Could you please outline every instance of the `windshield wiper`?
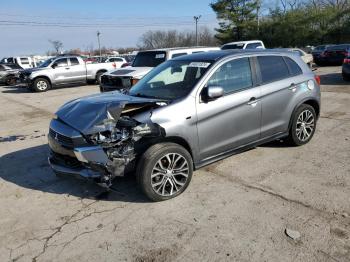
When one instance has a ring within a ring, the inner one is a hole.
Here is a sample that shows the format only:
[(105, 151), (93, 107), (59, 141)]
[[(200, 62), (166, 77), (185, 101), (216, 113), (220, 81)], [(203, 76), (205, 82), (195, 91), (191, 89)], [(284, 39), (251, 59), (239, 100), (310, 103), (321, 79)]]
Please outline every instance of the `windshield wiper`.
[(143, 98), (157, 99), (161, 99), (160, 98), (153, 96), (146, 95), (139, 93), (135, 94), (130, 95), (133, 96)]

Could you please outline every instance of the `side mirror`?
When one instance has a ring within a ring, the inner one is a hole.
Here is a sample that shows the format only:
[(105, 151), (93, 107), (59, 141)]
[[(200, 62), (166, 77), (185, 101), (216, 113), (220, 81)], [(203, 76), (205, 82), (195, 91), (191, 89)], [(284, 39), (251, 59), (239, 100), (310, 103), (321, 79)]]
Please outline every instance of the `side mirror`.
[(58, 66), (57, 63), (54, 63), (54, 65), (53, 63), (51, 67), (54, 69)]
[(209, 86), (204, 89), (202, 95), (203, 100), (208, 101), (214, 100), (223, 96), (224, 94), (224, 89), (222, 87), (218, 86)]

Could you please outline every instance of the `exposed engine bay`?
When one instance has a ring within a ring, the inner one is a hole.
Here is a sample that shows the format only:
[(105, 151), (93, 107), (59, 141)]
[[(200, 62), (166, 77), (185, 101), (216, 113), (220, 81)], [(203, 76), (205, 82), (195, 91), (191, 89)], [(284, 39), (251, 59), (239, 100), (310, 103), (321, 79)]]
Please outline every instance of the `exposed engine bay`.
[[(101, 185), (107, 187), (111, 186), (112, 181), (115, 177), (122, 176), (129, 170), (133, 170), (138, 153), (138, 148), (142, 148), (145, 139), (165, 136), (165, 130), (159, 125), (151, 121), (152, 110), (167, 104), (164, 101), (126, 96), (120, 94), (116, 96), (111, 93), (97, 97), (93, 96), (88, 97), (83, 100), (78, 99), (70, 102), (65, 105), (56, 113), (57, 118), (52, 120), (50, 126), (49, 144), (52, 151), (58, 155), (65, 155), (64, 157), (73, 157), (80, 164), (81, 171), (71, 170), (66, 165), (63, 172), (59, 162), (52, 158), (50, 163), (54, 170), (58, 173), (74, 173), (87, 178), (91, 178)], [(66, 139), (72, 139), (71, 150), (67, 150)], [(141, 121), (138, 117), (141, 114), (144, 114)], [(108, 104), (105, 103), (105, 97), (108, 98)]]

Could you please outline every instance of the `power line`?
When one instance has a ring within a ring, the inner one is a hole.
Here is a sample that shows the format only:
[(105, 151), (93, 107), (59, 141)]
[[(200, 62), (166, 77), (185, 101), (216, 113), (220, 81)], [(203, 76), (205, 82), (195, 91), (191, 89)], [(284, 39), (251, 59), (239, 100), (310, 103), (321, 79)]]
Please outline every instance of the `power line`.
[[(16, 14), (0, 13), (0, 16), (14, 17), (21, 18), (25, 17), (28, 18), (38, 18), (55, 19), (59, 19), (80, 20), (90, 20), (88, 21), (95, 20), (115, 20), (130, 19), (130, 16), (126, 16), (122, 17), (121, 16), (115, 17), (81, 17), (73, 16), (75, 17), (65, 16), (48, 16), (28, 15)], [(157, 17), (153, 16), (151, 17), (143, 16), (145, 17), (137, 16), (133, 16), (132, 19), (137, 20), (144, 20), (163, 19), (167, 19), (171, 20), (178, 19), (183, 19), (187, 18), (191, 20), (192, 16), (161, 16)], [(209, 17), (211, 16), (216, 17), (215, 14), (204, 14), (203, 16)]]
[[(164, 27), (173, 26), (177, 26), (181, 25), (186, 26), (192, 24), (189, 22), (185, 21), (181, 22), (151, 23), (150, 24), (142, 23), (133, 24), (131, 23), (123, 24), (117, 23), (119, 24), (101, 24), (93, 23), (95, 24), (85, 23), (70, 23), (48, 22), (26, 21), (4, 20), (0, 20), (0, 25), (16, 26), (27, 26), (50, 27), (55, 27), (72, 28), (76, 27), (77, 28), (94, 28), (98, 27), (111, 28), (126, 28), (149, 27), (159, 27), (166, 26)], [(209, 23), (215, 21), (206, 21)]]

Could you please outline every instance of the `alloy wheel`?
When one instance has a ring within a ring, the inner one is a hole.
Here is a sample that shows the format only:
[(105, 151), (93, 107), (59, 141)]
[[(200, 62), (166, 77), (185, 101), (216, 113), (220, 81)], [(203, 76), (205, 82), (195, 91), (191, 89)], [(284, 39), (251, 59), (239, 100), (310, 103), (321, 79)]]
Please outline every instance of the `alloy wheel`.
[(296, 125), (296, 134), (299, 140), (303, 142), (307, 141), (312, 135), (314, 131), (315, 125), (315, 119), (313, 113), (308, 109), (306, 109), (299, 114)]
[(176, 153), (169, 153), (159, 159), (156, 163), (152, 170), (151, 179), (151, 184), (153, 189), (158, 195), (165, 196), (171, 196), (175, 194), (181, 190), (185, 185), (189, 175), (189, 165), (185, 157), (180, 154)]

